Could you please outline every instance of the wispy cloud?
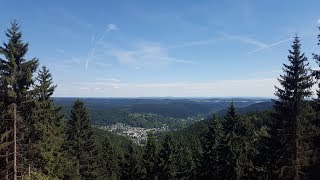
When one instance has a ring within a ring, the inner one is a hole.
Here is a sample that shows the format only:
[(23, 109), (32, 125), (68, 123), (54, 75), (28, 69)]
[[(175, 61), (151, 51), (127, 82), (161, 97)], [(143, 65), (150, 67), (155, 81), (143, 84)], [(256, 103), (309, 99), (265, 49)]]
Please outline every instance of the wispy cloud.
[[(87, 82), (71, 83), (66, 87), (74, 90), (76, 96), (82, 96), (119, 97), (123, 96), (130, 97), (165, 96), (175, 96), (179, 97), (184, 96), (212, 96), (253, 96), (251, 95), (269, 97), (273, 96), (274, 90), (274, 85), (278, 85), (277, 78), (265, 78), (263, 79), (218, 80), (214, 81), (202, 82), (180, 82), (158, 83), (140, 83), (116, 81), (109, 79)], [(64, 92), (57, 92), (56, 96), (62, 96)], [(76, 91), (81, 88), (82, 91)], [(96, 93), (89, 93), (94, 92)]]
[(235, 40), (239, 40), (240, 41), (247, 44), (251, 44), (256, 46), (260, 48), (263, 48), (268, 46), (268, 45), (262, 42), (252, 38), (245, 36), (231, 35), (226, 33), (222, 33), (222, 35), (226, 38)]
[(320, 24), (320, 17), (317, 21), (318, 24)]
[(137, 67), (151, 67), (167, 65), (171, 63), (195, 64), (197, 64), (195, 62), (187, 60), (171, 57), (168, 52), (166, 47), (162, 45), (157, 43), (143, 42), (144, 43), (139, 43), (135, 45), (132, 49), (114, 49), (110, 51), (111, 53), (118, 61), (121, 64)]
[(248, 54), (252, 54), (263, 50), (271, 48), (282, 43), (284, 43), (292, 39), (290, 38), (285, 39), (269, 44), (246, 36), (242, 36), (232, 35), (226, 33), (222, 33), (223, 36), (229, 39), (239, 40), (240, 41), (246, 44), (250, 44), (255, 46), (257, 47), (256, 49), (249, 52), (248, 53)]
[(79, 87), (80, 90), (90, 90), (90, 88), (88, 87)]
[(107, 27), (107, 31), (110, 32), (119, 30), (120, 29), (116, 26), (118, 25), (112, 24), (108, 24)]
[(199, 40), (184, 42), (174, 45), (169, 46), (168, 48), (170, 49), (183, 48), (188, 47), (199, 46), (211, 44), (216, 42), (222, 39), (220, 38), (216, 38), (212, 39), (209, 39)]
[(98, 82), (101, 81), (105, 83), (112, 82), (113, 83), (117, 83), (121, 82), (121, 80), (117, 78), (100, 78), (99, 77)]
[[(87, 56), (85, 63), (85, 69), (86, 73), (88, 70), (90, 60), (91, 62), (96, 56), (96, 49), (99, 44), (103, 43), (103, 41), (106, 35), (107, 34), (105, 33), (110, 31), (110, 24), (109, 23), (107, 30), (103, 32), (101, 36), (97, 38), (95, 37), (97, 36), (92, 36), (91, 41), (91, 45), (89, 50)], [(111, 27), (111, 28), (115, 28), (117, 27), (114, 25), (115, 27)], [(111, 25), (113, 25), (112, 23)]]
[(87, 72), (88, 71), (89, 63), (93, 58), (95, 54), (95, 50), (96, 46), (95, 48), (96, 44), (94, 42), (88, 53), (85, 63), (85, 71)]
[(248, 52), (248, 54), (252, 54), (266, 49), (272, 48), (272, 47), (280, 44), (283, 43), (287, 42), (293, 38), (286, 38), (288, 39), (284, 39), (274, 43), (270, 44), (267, 45), (256, 49), (252, 51)]

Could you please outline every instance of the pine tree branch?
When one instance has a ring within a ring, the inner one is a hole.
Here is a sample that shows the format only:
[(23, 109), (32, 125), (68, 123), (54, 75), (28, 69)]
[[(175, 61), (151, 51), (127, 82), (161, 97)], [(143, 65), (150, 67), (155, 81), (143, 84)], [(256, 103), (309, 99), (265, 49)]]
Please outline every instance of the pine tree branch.
[(7, 157), (13, 155), (15, 153), (10, 153), (6, 155), (0, 155), (0, 157)]

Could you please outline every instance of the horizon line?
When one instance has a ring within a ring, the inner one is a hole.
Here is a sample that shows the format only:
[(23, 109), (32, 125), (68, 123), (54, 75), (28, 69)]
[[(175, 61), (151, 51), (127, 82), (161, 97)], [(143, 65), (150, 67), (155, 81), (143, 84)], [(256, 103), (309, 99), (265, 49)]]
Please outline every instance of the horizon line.
[(270, 96), (109, 96), (111, 97), (105, 96), (98, 97), (92, 96), (51, 96), (54, 98), (99, 98), (103, 99), (110, 98), (110, 99), (115, 98), (125, 98), (129, 99), (140, 98), (225, 98), (229, 99), (236, 98), (245, 98), (262, 99), (274, 99), (277, 97), (273, 96), (274, 97)]

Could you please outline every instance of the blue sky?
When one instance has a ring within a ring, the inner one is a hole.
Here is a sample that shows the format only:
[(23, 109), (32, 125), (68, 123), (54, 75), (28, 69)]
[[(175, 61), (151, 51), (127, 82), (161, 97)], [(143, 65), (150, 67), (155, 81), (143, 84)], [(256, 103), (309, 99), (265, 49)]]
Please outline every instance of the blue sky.
[[(202, 97), (207, 96), (217, 97), (222, 96), (258, 96), (269, 97), (273, 96), (276, 79), (281, 72), (282, 64), (287, 61), (287, 55), (295, 32), (301, 37), (302, 51), (306, 53), (312, 67), (318, 67), (311, 58), (311, 52), (320, 52), (316, 37), (320, 24), (319, 1), (315, 0), (307, 1), (253, 1), (248, 0), (206, 1), (169, 0), (157, 1), (144, 0), (136, 1), (112, 0), (104, 1), (77, 1), (73, 0), (63, 1), (19, 1), (6, 1), (1, 2), (2, 6), (0, 13), (0, 31), (4, 32), (13, 18), (17, 19), (21, 23), (25, 41), (30, 42), (28, 57), (36, 57), (40, 59), (40, 64), (48, 67), (54, 76), (54, 81), (58, 86), (54, 96), (111, 97), (180, 96)], [(3, 32), (0, 36), (0, 41), (6, 41)]]

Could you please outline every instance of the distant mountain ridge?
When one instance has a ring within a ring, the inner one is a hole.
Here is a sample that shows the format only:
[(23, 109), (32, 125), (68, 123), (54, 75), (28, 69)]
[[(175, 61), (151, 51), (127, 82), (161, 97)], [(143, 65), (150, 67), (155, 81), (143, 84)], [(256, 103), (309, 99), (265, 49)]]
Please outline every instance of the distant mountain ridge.
[[(253, 104), (243, 107), (239, 107), (237, 108), (237, 112), (241, 114), (252, 112), (256, 112), (270, 110), (273, 108), (274, 102), (270, 101), (266, 102), (262, 102)], [(226, 114), (227, 110), (228, 109), (223, 109), (225, 110), (221, 110), (216, 113), (217, 115), (222, 116)]]
[[(185, 123), (183, 119), (187, 119), (190, 117), (196, 117), (198, 118), (211, 116), (214, 113), (222, 115), (226, 112), (226, 108), (233, 102), (237, 108), (239, 113), (243, 113), (255, 111), (260, 111), (267, 110), (272, 107), (272, 103), (270, 99), (256, 98), (251, 99), (247, 98), (153, 98), (81, 98), (81, 99), (86, 105), (91, 117), (91, 120), (96, 124), (106, 124), (104, 125), (113, 124), (119, 122), (129, 124), (133, 126), (145, 127), (160, 126), (163, 124), (170, 124), (173, 126), (177, 126), (181, 122)], [(55, 104), (62, 106), (62, 111), (68, 118), (73, 102), (78, 98), (54, 98)], [(132, 118), (134, 113), (138, 113), (136, 118)]]
[[(105, 110), (110, 109), (123, 111), (135, 113), (151, 113), (158, 114), (166, 116), (175, 117), (184, 117), (195, 116), (199, 114), (205, 115), (225, 109), (231, 103), (229, 102), (234, 102), (236, 107), (244, 107), (253, 104), (261, 102), (265, 102), (270, 101), (269, 99), (257, 98), (250, 99), (248, 98), (153, 98), (155, 99), (149, 98), (80, 98), (85, 104), (89, 109), (98, 110)], [(73, 102), (76, 98), (54, 98), (54, 101), (59, 105), (65, 107), (71, 107)]]

